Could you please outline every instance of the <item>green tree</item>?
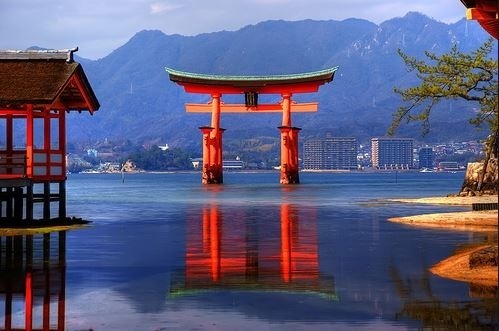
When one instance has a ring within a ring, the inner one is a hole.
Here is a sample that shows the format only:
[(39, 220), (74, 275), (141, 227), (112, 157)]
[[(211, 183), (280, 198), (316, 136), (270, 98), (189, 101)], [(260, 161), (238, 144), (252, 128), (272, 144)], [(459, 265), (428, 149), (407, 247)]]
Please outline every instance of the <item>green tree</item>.
[(158, 146), (153, 146), (148, 149), (141, 148), (132, 153), (127, 158), (133, 160), (137, 167), (148, 171), (157, 170), (177, 170), (192, 169), (192, 164), (190, 160), (189, 154), (178, 148), (169, 149), (165, 151), (161, 150)]
[(491, 132), (486, 141), (485, 159), (482, 173), (478, 182), (477, 191), (481, 190), (488, 163), (493, 158), (497, 164), (498, 134), (498, 59), (491, 58), (490, 54), (494, 48), (494, 41), (492, 37), (477, 49), (469, 54), (460, 52), (456, 43), (449, 52), (440, 56), (428, 51), (425, 52), (426, 60), (421, 60), (403, 53), (399, 48), (398, 52), (410, 72), (414, 71), (420, 80), (419, 85), (405, 89), (395, 87), (394, 91), (401, 95), (405, 104), (399, 107), (393, 115), (392, 123), (388, 130), (388, 134), (393, 135), (403, 121), (410, 122), (419, 120), (422, 124), (422, 135), (428, 134), (430, 128), (429, 124), (430, 114), (434, 106), (444, 99), (461, 99), (478, 104), (479, 110), (474, 118), (470, 120), (471, 124), (477, 127), (487, 126)]

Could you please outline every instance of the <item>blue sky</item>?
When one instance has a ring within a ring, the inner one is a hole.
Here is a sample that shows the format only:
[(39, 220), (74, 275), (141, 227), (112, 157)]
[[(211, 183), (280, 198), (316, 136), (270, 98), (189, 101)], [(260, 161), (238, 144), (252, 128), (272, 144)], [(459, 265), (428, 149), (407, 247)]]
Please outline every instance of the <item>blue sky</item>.
[(225, 30), (233, 31), (248, 25), (267, 20), (281, 19), (291, 21), (306, 19), (327, 20), (341, 20), (353, 17), (365, 19), (378, 24), (390, 18), (403, 16), (410, 11), (417, 11), (442, 22), (453, 23), (464, 17), (465, 9), (459, 0), (399, 0), (395, 1), (377, 0), (350, 0), (346, 1), (328, 0), (82, 0), (78, 1), (58, 0), (0, 0), (0, 49), (23, 49), (35, 45), (48, 48), (65, 49), (79, 46), (78, 55), (86, 58), (95, 59), (105, 56), (128, 41), (137, 32), (144, 29), (157, 29), (169, 34), (195, 35), (201, 33)]

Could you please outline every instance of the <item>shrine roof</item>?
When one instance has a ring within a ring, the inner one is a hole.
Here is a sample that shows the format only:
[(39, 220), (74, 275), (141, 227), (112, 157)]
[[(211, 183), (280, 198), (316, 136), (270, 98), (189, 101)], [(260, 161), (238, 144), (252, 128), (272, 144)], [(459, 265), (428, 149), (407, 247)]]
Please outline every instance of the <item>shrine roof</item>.
[(492, 36), (497, 39), (499, 35), (499, 5), (497, 0), (461, 0), (462, 4), (467, 8), (466, 16), (468, 20), (469, 19), (477, 20), (484, 30), (485, 30)]
[(100, 105), (80, 64), (72, 59), (74, 50), (65, 50), (63, 51), (0, 51), (0, 107), (8, 108), (21, 107), (26, 104), (45, 105), (49, 106), (57, 102), (68, 110), (87, 110), (92, 112), (98, 109)]
[(323, 84), (333, 80), (334, 74), (338, 67), (333, 67), (318, 71), (293, 74), (267, 75), (217, 75), (197, 73), (187, 72), (177, 70), (170, 68), (166, 68), (171, 81), (181, 84), (213, 85), (251, 88), (256, 88), (271, 85), (284, 85), (306, 83), (314, 83)]

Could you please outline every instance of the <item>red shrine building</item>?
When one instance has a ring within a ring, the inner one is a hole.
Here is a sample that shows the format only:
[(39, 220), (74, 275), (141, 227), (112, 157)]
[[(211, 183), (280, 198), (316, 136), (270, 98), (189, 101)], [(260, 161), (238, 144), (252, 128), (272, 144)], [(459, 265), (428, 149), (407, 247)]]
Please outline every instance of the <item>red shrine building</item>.
[[(299, 184), (298, 134), (301, 129), (292, 125), (291, 114), (297, 112), (316, 112), (318, 108), (318, 102), (299, 103), (292, 100), (293, 95), (301, 93), (313, 93), (318, 92), (319, 87), (333, 80), (337, 67), (333, 67), (319, 71), (297, 74), (262, 76), (235, 76), (213, 75), (185, 72), (167, 68), (170, 80), (183, 87), (187, 93), (208, 94), (212, 100), (206, 104), (186, 103), (186, 112), (197, 113), (211, 113), (211, 126), (200, 127), (203, 137), (203, 157), (202, 184), (223, 184), (222, 135), (225, 129), (221, 128), (221, 113), (249, 113), (282, 112), (282, 124), (278, 127), (281, 134), (280, 184)], [(282, 97), (281, 102), (270, 104), (260, 104), (258, 96), (264, 94), (276, 94)], [(223, 94), (244, 95), (244, 103), (238, 104), (227, 104), (222, 101)]]
[(497, 40), (499, 36), (499, 2), (496, 0), (460, 0), (466, 8), (466, 18), (470, 20), (476, 20), (481, 26), (485, 30), (492, 36)]
[(34, 220), (34, 204), (41, 205), (42, 218), (46, 220), (51, 218), (51, 203), (58, 203), (58, 212), (54, 216), (60, 219), (66, 219), (66, 115), (71, 111), (94, 113), (100, 107), (99, 103), (80, 64), (74, 61), (73, 54), (77, 49), (60, 51), (0, 51), (0, 58), (0, 220)]

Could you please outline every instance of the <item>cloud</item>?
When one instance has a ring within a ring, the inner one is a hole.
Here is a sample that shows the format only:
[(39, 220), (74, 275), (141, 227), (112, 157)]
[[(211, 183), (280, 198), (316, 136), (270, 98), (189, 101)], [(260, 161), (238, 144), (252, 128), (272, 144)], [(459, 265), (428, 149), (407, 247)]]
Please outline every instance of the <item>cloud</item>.
[(165, 2), (155, 2), (151, 4), (150, 5), (150, 14), (161, 14), (161, 13), (173, 11), (182, 7), (184, 6), (180, 5), (176, 5)]

